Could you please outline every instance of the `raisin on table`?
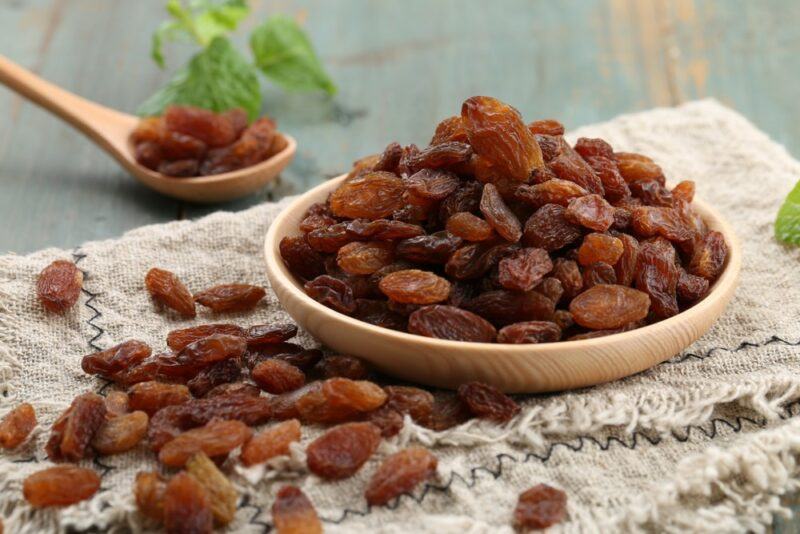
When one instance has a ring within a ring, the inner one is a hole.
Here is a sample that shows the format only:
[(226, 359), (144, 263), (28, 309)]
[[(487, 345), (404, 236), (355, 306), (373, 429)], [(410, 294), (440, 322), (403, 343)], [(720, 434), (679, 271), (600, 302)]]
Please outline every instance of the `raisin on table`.
[(273, 521), (278, 534), (321, 534), (323, 530), (321, 522), (311, 502), (299, 488), (292, 486), (284, 486), (278, 492), (271, 509)]
[(300, 369), (284, 361), (276, 359), (270, 359), (258, 363), (251, 371), (251, 378), (260, 388), (269, 393), (277, 395), (298, 389), (305, 384), (305, 375)]
[(7, 413), (0, 421), (0, 447), (7, 449), (12, 449), (17, 447), (23, 443), (37, 425), (37, 421), (34, 408), (30, 403), (23, 403), (18, 406)]
[(209, 308), (215, 312), (239, 312), (252, 310), (266, 294), (264, 289), (257, 286), (245, 284), (224, 284), (209, 288), (194, 295), (195, 301), (199, 304)]
[(246, 442), (252, 436), (252, 432), (243, 422), (232, 420), (213, 420), (204, 426), (186, 431), (165, 444), (160, 450), (158, 455), (159, 461), (168, 466), (175, 467), (183, 466), (195, 453), (202, 452), (211, 457), (224, 455)]
[(167, 532), (209, 534), (213, 531), (213, 517), (209, 495), (205, 488), (193, 477), (185, 472), (181, 472), (172, 477), (165, 489), (163, 506), (164, 510), (164, 524)]
[(377, 448), (381, 440), (380, 429), (371, 423), (356, 422), (343, 424), (332, 428), (307, 446), (307, 463), (310, 471), (323, 479), (341, 479), (351, 477), (370, 458)]
[(475, 416), (492, 420), (498, 423), (505, 423), (519, 413), (520, 407), (517, 403), (493, 386), (478, 382), (471, 382), (460, 385), (458, 389), (458, 396)]
[(145, 285), (152, 298), (159, 303), (167, 307), (172, 309), (181, 315), (192, 318), (196, 316), (195, 302), (191, 294), (174, 273), (158, 268), (152, 268), (147, 274), (145, 278)]
[(365, 492), (365, 496), (368, 504), (375, 506), (386, 504), (393, 499), (403, 494), (411, 491), (422, 482), (436, 474), (438, 460), (430, 451), (421, 447), (412, 447), (400, 451), (391, 455), (384, 460), (372, 477)]
[(76, 397), (69, 408), (65, 411), (53, 425), (50, 438), (46, 446), (46, 451), (50, 459), (56, 461), (65, 460), (75, 462), (85, 458), (89, 452), (89, 444), (97, 431), (104, 423), (106, 419), (106, 408), (104, 398), (94, 393), (85, 393)]
[(56, 260), (47, 266), (39, 275), (36, 286), (37, 296), (44, 307), (50, 312), (61, 313), (73, 307), (77, 301), (83, 285), (83, 274), (72, 262), (64, 260)]
[(67, 506), (88, 499), (94, 495), (100, 486), (100, 477), (93, 470), (70, 465), (60, 465), (38, 471), (28, 476), (23, 483), (23, 494), (28, 503), (37, 508), (56, 506)]
[(187, 386), (180, 384), (170, 384), (154, 381), (147, 381), (135, 384), (128, 391), (129, 405), (129, 409), (134, 410), (140, 410), (151, 416), (164, 407), (188, 402), (192, 397)]
[(82, 370), (88, 374), (98, 375), (104, 378), (113, 380), (117, 374), (127, 370), (143, 361), (151, 355), (151, 348), (143, 342), (138, 340), (129, 340), (105, 350), (84, 356), (81, 363)]
[(161, 523), (164, 519), (164, 495), (166, 490), (167, 482), (161, 475), (155, 472), (137, 472), (134, 484), (134, 495), (138, 511), (142, 514)]
[(551, 487), (545, 484), (539, 484), (520, 494), (514, 513), (514, 524), (517, 529), (524, 531), (530, 529), (543, 529), (561, 522), (566, 514), (566, 506), (567, 498), (566, 493), (561, 490)]
[(228, 479), (208, 456), (200, 452), (191, 457), (186, 464), (186, 472), (205, 489), (208, 495), (212, 515), (217, 526), (223, 526), (229, 524), (235, 518), (238, 495), (236, 490)]
[(122, 453), (132, 449), (146, 436), (149, 418), (144, 411), (135, 411), (128, 414), (118, 416), (108, 420), (99, 428), (92, 438), (91, 445), (94, 450), (103, 455), (110, 455)]
[(279, 423), (266, 429), (255, 435), (242, 447), (241, 458), (242, 463), (247, 466), (265, 462), (276, 456), (289, 454), (289, 447), (291, 443), (298, 442), (301, 437), (301, 426), (299, 420), (291, 419)]

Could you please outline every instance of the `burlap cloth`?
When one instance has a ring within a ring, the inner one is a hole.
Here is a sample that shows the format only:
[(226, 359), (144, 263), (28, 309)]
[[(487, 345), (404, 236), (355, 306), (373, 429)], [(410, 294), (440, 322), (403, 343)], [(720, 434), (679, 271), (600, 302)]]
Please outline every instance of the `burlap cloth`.
[[(800, 284), (798, 280), (799, 249), (784, 248), (772, 238), (772, 221), (782, 198), (800, 177), (800, 164), (738, 114), (709, 100), (625, 116), (573, 132), (570, 138), (599, 135), (618, 149), (644, 152), (661, 164), (671, 181), (695, 180), (699, 196), (716, 206), (734, 226), (745, 248), (741, 285), (727, 311), (710, 332), (681, 355), (649, 371), (608, 385), (556, 395), (521, 397), (522, 413), (505, 427), (473, 421), (447, 432), (433, 432), (408, 422), (400, 435), (383, 443), (378, 453), (353, 479), (325, 483), (304, 470), (302, 446), (267, 469), (236, 470), (231, 476), (242, 494), (232, 531), (253, 532), (271, 530), (270, 508), (276, 488), (289, 479), (309, 494), (330, 532), (511, 532), (510, 519), (519, 492), (541, 481), (564, 489), (569, 496), (567, 520), (555, 530), (592, 532), (623, 531), (761, 531), (781, 509), (780, 495), (798, 489), (800, 442), (800, 357)], [(217, 213), (195, 222), (184, 221), (138, 228), (119, 239), (88, 243), (72, 251), (49, 249), (26, 256), (0, 256), (0, 415), (23, 400), (33, 403), (41, 421), (31, 442), (18, 451), (0, 456), (0, 510), (8, 532), (96, 529), (117, 532), (152, 528), (136, 514), (131, 488), (136, 471), (157, 468), (144, 446), (131, 453), (85, 462), (102, 473), (102, 488), (92, 500), (58, 511), (33, 511), (21, 497), (21, 482), (28, 474), (49, 465), (43, 450), (50, 424), (79, 391), (101, 389), (102, 382), (81, 373), (81, 355), (135, 336), (162, 348), (167, 330), (213, 319), (202, 311), (196, 321), (173, 321), (156, 312), (143, 287), (143, 276), (152, 265), (172, 269), (193, 289), (236, 280), (267, 286), (261, 250), (267, 227), (287, 201), (233, 213)], [(433, 448), (439, 459), (438, 478), (386, 507), (368, 508), (362, 493), (381, 457), (413, 442)], [(64, 317), (45, 314), (33, 295), (38, 272), (55, 258), (73, 258), (86, 273), (85, 289), (76, 308)], [(243, 323), (289, 319), (271, 293), (253, 316), (230, 317)], [(304, 430), (306, 444), (319, 430)], [(315, 341), (301, 334), (300, 341), (310, 346)]]

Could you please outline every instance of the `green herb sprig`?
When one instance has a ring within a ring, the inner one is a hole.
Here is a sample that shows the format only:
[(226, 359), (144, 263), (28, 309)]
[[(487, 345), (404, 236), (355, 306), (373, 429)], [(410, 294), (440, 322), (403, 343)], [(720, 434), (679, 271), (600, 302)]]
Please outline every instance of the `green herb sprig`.
[(287, 91), (323, 91), (328, 94), (336, 94), (336, 86), (326, 72), (305, 33), (293, 19), (283, 15), (274, 15), (252, 31), (249, 42), (254, 61), (249, 60), (233, 46), (228, 37), (250, 13), (246, 0), (190, 0), (188, 4), (181, 0), (168, 0), (166, 7), (170, 19), (161, 24), (152, 36), (151, 57), (159, 67), (165, 67), (164, 46), (166, 42), (192, 42), (202, 47), (185, 66), (176, 71), (171, 80), (143, 103), (136, 111), (141, 115), (160, 115), (169, 104), (184, 104), (198, 106), (219, 112), (238, 107), (245, 109), (252, 121), (258, 116), (261, 105), (261, 84), (258, 72)]
[(778, 213), (775, 224), (775, 235), (778, 240), (785, 243), (795, 245), (800, 245), (800, 182), (798, 182), (786, 198)]

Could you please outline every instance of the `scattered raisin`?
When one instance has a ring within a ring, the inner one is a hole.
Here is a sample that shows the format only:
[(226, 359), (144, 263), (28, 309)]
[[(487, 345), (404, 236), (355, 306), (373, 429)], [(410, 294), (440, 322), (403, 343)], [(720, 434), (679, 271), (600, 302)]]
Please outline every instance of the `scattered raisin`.
[(99, 375), (104, 378), (113, 380), (116, 375), (133, 367), (140, 363), (151, 355), (151, 349), (148, 345), (141, 341), (135, 340), (130, 340), (105, 350), (97, 352), (83, 357), (81, 364), (83, 371), (89, 374)]
[(152, 268), (147, 274), (145, 278), (145, 285), (152, 298), (161, 304), (172, 309), (182, 315), (188, 317), (196, 317), (195, 303), (191, 294), (174, 273), (158, 268)]
[(144, 411), (135, 411), (128, 414), (118, 416), (108, 420), (97, 430), (91, 442), (92, 448), (102, 455), (111, 455), (125, 452), (133, 448), (140, 442), (147, 432), (148, 416)]
[(23, 494), (26, 500), (34, 507), (38, 508), (54, 506), (67, 506), (88, 499), (94, 495), (100, 486), (100, 478), (93, 470), (70, 465), (60, 465), (38, 471), (28, 476), (23, 483)]
[(215, 312), (239, 312), (252, 310), (266, 294), (263, 288), (256, 286), (244, 284), (223, 284), (205, 290), (198, 293), (194, 296), (195, 301), (201, 305), (209, 308)]
[(163, 502), (165, 530), (169, 533), (184, 533), (211, 534), (213, 527), (213, 517), (209, 495), (203, 486), (192, 476), (185, 472), (179, 472), (170, 480), (165, 489)]
[(291, 443), (300, 441), (301, 435), (301, 429), (300, 422), (294, 418), (269, 427), (254, 436), (242, 447), (241, 458), (242, 463), (247, 466), (265, 462), (276, 456), (289, 454), (289, 447)]
[(83, 283), (83, 274), (72, 262), (65, 260), (56, 260), (43, 269), (39, 275), (36, 286), (37, 296), (44, 307), (50, 312), (61, 313), (73, 307), (79, 297)]
[(517, 403), (493, 386), (478, 382), (470, 382), (461, 385), (458, 389), (458, 396), (475, 416), (492, 420), (499, 423), (504, 423), (510, 420), (520, 411), (520, 407)]
[(164, 407), (174, 405), (185, 403), (191, 399), (191, 395), (187, 386), (180, 384), (170, 384), (153, 381), (148, 381), (135, 384), (128, 390), (129, 404), (129, 410), (140, 410), (151, 416)]
[(379, 428), (370, 423), (357, 422), (342, 424), (332, 428), (308, 445), (306, 450), (308, 467), (311, 472), (322, 478), (329, 479), (341, 479), (351, 477), (369, 459), (378, 447), (381, 437)]
[(560, 522), (565, 518), (567, 497), (564, 491), (549, 486), (545, 484), (539, 484), (520, 494), (514, 513), (514, 526), (519, 530), (524, 531), (530, 529), (544, 529)]
[(237, 492), (229, 480), (206, 454), (199, 452), (191, 457), (186, 463), (186, 472), (200, 484), (208, 494), (211, 511), (217, 525), (224, 526), (234, 520), (238, 497)]
[(35, 411), (32, 405), (28, 403), (24, 403), (9, 411), (0, 421), (0, 447), (7, 449), (12, 449), (17, 447), (23, 443), (37, 425), (37, 421)]
[(252, 431), (241, 421), (213, 419), (204, 426), (186, 431), (165, 444), (159, 451), (158, 458), (164, 465), (175, 467), (183, 466), (195, 453), (202, 452), (211, 457), (227, 454), (247, 441), (252, 436)]
[(311, 502), (299, 488), (292, 486), (284, 486), (278, 492), (271, 509), (273, 521), (277, 534), (321, 534), (323, 530), (320, 520)]
[(375, 506), (383, 505), (402, 494), (410, 492), (418, 485), (435, 474), (437, 466), (437, 458), (429, 451), (421, 447), (412, 447), (400, 451), (389, 456), (384, 460), (373, 475), (365, 492), (365, 496), (368, 504)]
[(361, 380), (366, 379), (369, 375), (369, 369), (362, 360), (348, 355), (331, 355), (325, 357), (316, 365), (315, 370), (318, 374), (324, 378), (331, 378), (338, 377), (347, 378), (353, 380)]
[(166, 490), (167, 482), (161, 475), (155, 472), (138, 472), (135, 479), (134, 486), (134, 495), (138, 510), (142, 514), (150, 518), (159, 522), (163, 521), (164, 517), (164, 495)]
[(65, 411), (53, 425), (50, 438), (46, 446), (46, 451), (50, 459), (54, 461), (66, 460), (76, 462), (86, 457), (89, 444), (97, 431), (104, 423), (106, 419), (106, 410), (104, 398), (94, 393), (85, 393), (76, 397), (69, 408)]
[(251, 379), (262, 389), (272, 394), (280, 394), (295, 390), (303, 386), (305, 382), (305, 375), (300, 369), (284, 361), (277, 359), (269, 359), (259, 363), (251, 370)]

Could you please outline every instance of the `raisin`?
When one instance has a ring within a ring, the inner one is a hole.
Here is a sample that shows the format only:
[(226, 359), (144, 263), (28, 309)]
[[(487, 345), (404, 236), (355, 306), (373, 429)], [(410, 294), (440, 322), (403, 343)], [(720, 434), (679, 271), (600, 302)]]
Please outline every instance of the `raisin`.
[(465, 303), (464, 307), (468, 310), (479, 315), (497, 326), (504, 326), (515, 322), (533, 320), (551, 320), (556, 304), (548, 297), (536, 291), (519, 292), (501, 289), (487, 291)]
[(562, 147), (560, 154), (547, 163), (549, 167), (559, 179), (575, 183), (590, 193), (596, 194), (600, 196), (605, 194), (602, 182), (592, 168), (581, 156), (565, 143), (566, 146)]
[(106, 417), (109, 418), (116, 417), (128, 413), (129, 409), (129, 398), (127, 394), (121, 391), (111, 391), (106, 396), (104, 401), (107, 409)]
[(176, 384), (169, 384), (153, 381), (147, 381), (135, 384), (128, 390), (129, 400), (129, 409), (134, 410), (140, 410), (151, 416), (164, 407), (188, 402), (191, 398), (189, 390), (186, 385)]
[(687, 302), (693, 302), (699, 300), (708, 292), (709, 286), (709, 281), (703, 277), (692, 275), (681, 269), (676, 288), (677, 297), (682, 301)]
[(310, 297), (324, 305), (344, 314), (351, 314), (356, 311), (356, 306), (352, 288), (346, 283), (327, 275), (322, 275), (307, 283), (303, 286)]
[(398, 242), (395, 252), (398, 257), (412, 262), (423, 263), (442, 264), (446, 262), (453, 252), (457, 250), (462, 243), (461, 238), (446, 232), (420, 236), (403, 240)]
[(458, 396), (467, 406), (472, 413), (477, 417), (489, 419), (498, 423), (505, 423), (514, 417), (520, 411), (520, 407), (517, 403), (493, 386), (478, 382), (470, 382), (461, 385), (458, 389)]
[(499, 330), (497, 340), (500, 343), (524, 344), (531, 343), (543, 343), (559, 341), (561, 337), (561, 328), (556, 323), (548, 321), (528, 321), (516, 323), (506, 326)]
[(186, 383), (188, 387), (194, 397), (203, 397), (215, 387), (221, 384), (233, 382), (239, 379), (241, 375), (241, 365), (237, 357), (232, 359), (223, 360), (203, 369), (193, 378)]
[(46, 446), (46, 450), (49, 458), (54, 461), (66, 460), (76, 462), (86, 457), (89, 444), (95, 434), (105, 421), (106, 411), (104, 398), (94, 393), (85, 393), (76, 397), (71, 405), (53, 425), (51, 436)]
[(223, 173), (250, 166), (266, 159), (271, 153), (276, 133), (276, 127), (274, 121), (266, 117), (262, 117), (246, 128), (239, 139), (227, 146), (210, 150), (202, 164), (200, 170), (201, 175), (211, 175)]
[(371, 274), (383, 267), (392, 263), (394, 259), (394, 247), (393, 243), (384, 241), (376, 241), (372, 242), (354, 242), (346, 244), (339, 249), (337, 255), (337, 263), (341, 269), (350, 274), (363, 275)]
[(595, 231), (599, 232), (603, 232), (609, 229), (614, 221), (614, 208), (604, 199), (601, 196), (592, 194), (580, 197), (570, 201), (568, 206), (564, 214), (566, 219), (574, 224), (578, 224)]
[(546, 250), (539, 248), (524, 248), (501, 260), (498, 265), (498, 281), (504, 288), (519, 291), (527, 291), (533, 289), (553, 268), (552, 262)]
[(152, 298), (159, 303), (172, 309), (182, 315), (188, 317), (196, 317), (195, 303), (191, 294), (174, 273), (158, 268), (152, 268), (147, 274), (145, 278), (145, 285)]
[(405, 187), (403, 181), (394, 174), (386, 172), (369, 172), (345, 182), (330, 196), (330, 204), (333, 214), (338, 217), (376, 219), (390, 215), (396, 210), (402, 207), (402, 198)]
[(34, 408), (30, 403), (24, 403), (9, 411), (0, 421), (0, 447), (7, 449), (12, 449), (17, 447), (23, 443), (37, 425), (37, 421)]
[(253, 347), (268, 344), (275, 344), (284, 342), (294, 337), (297, 333), (298, 329), (296, 325), (289, 323), (279, 323), (275, 324), (267, 324), (255, 325), (248, 328), (244, 334), (245, 335), (248, 347)]
[(217, 324), (207, 324), (170, 331), (167, 336), (167, 344), (169, 348), (175, 351), (180, 351), (188, 345), (203, 338), (216, 334), (225, 334), (235, 336), (244, 337), (245, 333), (244, 329), (234, 324), (228, 324), (221, 323)]
[(232, 116), (223, 114), (219, 114), (198, 107), (188, 106), (179, 106), (171, 105), (165, 111), (163, 117), (166, 127), (171, 131), (184, 133), (200, 140), (212, 147), (218, 147), (228, 145), (235, 141), (237, 133), (237, 128)]
[(354, 317), (360, 320), (376, 326), (402, 331), (406, 330), (407, 322), (403, 316), (389, 309), (387, 302), (381, 300), (361, 299), (357, 299), (357, 308)]
[(640, 320), (646, 317), (650, 307), (650, 299), (646, 293), (626, 286), (601, 284), (588, 289), (573, 299), (570, 304), (569, 309), (576, 323), (584, 327), (598, 330), (618, 328), (628, 323)]
[(256, 286), (244, 284), (224, 284), (215, 286), (195, 294), (194, 298), (197, 303), (201, 305), (209, 308), (215, 312), (239, 312), (252, 310), (266, 294), (263, 288)]
[(319, 349), (305, 349), (296, 353), (284, 353), (276, 355), (274, 359), (283, 361), (305, 372), (313, 368), (322, 358), (322, 351)]
[(581, 272), (576, 262), (562, 258), (559, 258), (554, 261), (553, 276), (561, 282), (566, 298), (571, 299), (575, 297), (583, 288), (583, 281)]
[(128, 414), (118, 416), (108, 420), (97, 430), (91, 442), (92, 448), (102, 455), (111, 455), (125, 452), (133, 448), (140, 442), (147, 432), (148, 416), (144, 411), (135, 411)]
[(534, 134), (539, 134), (557, 136), (563, 135), (565, 130), (563, 124), (556, 120), (552, 119), (544, 119), (532, 122), (528, 124), (528, 129)]
[(679, 273), (676, 264), (677, 259), (675, 250), (669, 241), (662, 238), (658, 238), (641, 243), (635, 278), (636, 288), (648, 294), (651, 301), (651, 310), (657, 318), (666, 318), (675, 315), (679, 312), (676, 295)]
[(272, 394), (280, 394), (295, 390), (303, 386), (305, 382), (305, 375), (300, 369), (284, 361), (276, 359), (270, 359), (259, 363), (251, 370), (251, 379), (262, 389)]
[(728, 248), (723, 235), (717, 231), (709, 231), (696, 246), (687, 270), (691, 274), (705, 278), (710, 281), (715, 280), (721, 272), (728, 254)]
[(404, 416), (398, 411), (383, 405), (382, 407), (369, 413), (367, 419), (371, 423), (378, 427), (381, 432), (381, 436), (387, 438), (397, 435), (402, 429), (404, 425)]
[(161, 475), (155, 472), (137, 472), (134, 484), (134, 494), (138, 511), (142, 514), (150, 518), (159, 522), (163, 521), (164, 517), (164, 495), (166, 490), (167, 482)]
[(322, 534), (323, 530), (322, 525), (312, 503), (299, 488), (292, 486), (284, 486), (277, 493), (271, 510), (273, 521), (277, 534)]
[(296, 408), (301, 419), (306, 422), (327, 423), (345, 421), (353, 418), (356, 414), (369, 412), (378, 408), (383, 405), (387, 397), (386, 393), (378, 386), (368, 381), (358, 381), (337, 377), (324, 381), (321, 386), (310, 389), (296, 401)]
[(348, 223), (342, 222), (326, 227), (314, 230), (308, 233), (305, 238), (308, 244), (313, 250), (326, 253), (335, 253), (340, 248), (346, 244), (354, 240), (347, 232)]
[(406, 239), (426, 234), (422, 226), (394, 220), (381, 219), (369, 221), (367, 220), (356, 219), (347, 223), (345, 229), (346, 235), (351, 238), (365, 240), (375, 240), (380, 241), (387, 240)]
[(663, 172), (659, 166), (649, 157), (638, 154), (621, 152), (613, 154), (620, 173), (626, 182), (630, 183), (641, 180), (655, 180), (664, 185), (664, 177)]
[(202, 452), (211, 457), (224, 455), (246, 442), (252, 436), (252, 432), (242, 421), (213, 419), (204, 426), (184, 432), (167, 442), (159, 451), (158, 458), (165, 465), (173, 467), (183, 466), (195, 453)]
[(28, 503), (37, 508), (56, 506), (67, 506), (88, 499), (94, 495), (100, 486), (100, 478), (93, 470), (70, 465), (60, 465), (38, 471), (28, 476), (23, 483), (23, 494)]
[(409, 333), (423, 336), (457, 341), (492, 342), (496, 335), (496, 330), (490, 323), (481, 317), (463, 309), (445, 305), (435, 305), (423, 307), (412, 313), (409, 318), (408, 329)]
[(517, 110), (491, 97), (478, 96), (467, 99), (462, 105), (461, 116), (469, 142), (477, 154), (485, 158), (502, 174), (516, 181), (527, 181), (534, 169), (543, 166), (542, 154), (534, 135), (523, 122)]
[(463, 423), (467, 421), (473, 417), (468, 407), (458, 396), (448, 394), (447, 396), (439, 397), (435, 399), (434, 405), (430, 419), (426, 422), (426, 426), (437, 431), (443, 431)]
[(141, 341), (135, 340), (130, 340), (105, 350), (94, 353), (83, 357), (81, 364), (83, 371), (89, 374), (98, 375), (107, 379), (114, 379), (115, 375), (135, 366), (140, 363), (151, 355), (151, 349), (148, 345)]
[(626, 208), (614, 207), (614, 221), (612, 225), (612, 229), (619, 231), (628, 231), (631, 225), (632, 221), (632, 211)]
[[(298, 226), (301, 231), (305, 233), (308, 233), (315, 230), (322, 229), (337, 223), (337, 220), (328, 214), (311, 214), (313, 215), (308, 215), (300, 222)], [(286, 237), (282, 239), (293, 239), (295, 238)]]
[(379, 284), (380, 290), (392, 300), (400, 303), (421, 304), (431, 304), (447, 300), (450, 292), (450, 282), (430, 272), (413, 269), (394, 272), (383, 277)]
[(300, 422), (294, 418), (270, 427), (255, 435), (242, 447), (241, 460), (244, 465), (249, 466), (265, 462), (276, 456), (289, 454), (290, 443), (299, 442), (301, 438), (301, 429)]
[(347, 478), (355, 474), (372, 455), (378, 447), (381, 438), (379, 428), (370, 423), (358, 422), (356, 423), (347, 423), (334, 427), (308, 445), (307, 450), (307, 464), (310, 471), (320, 477), (326, 479), (340, 479)]
[(467, 212), (457, 212), (447, 219), (446, 228), (448, 232), (465, 240), (473, 242), (484, 241), (492, 237), (494, 234), (492, 227), (486, 221), (471, 213)]
[(396, 142), (391, 142), (384, 150), (375, 164), (373, 165), (372, 170), (377, 171), (395, 172), (396, 171), (403, 153), (402, 146)]
[(557, 204), (545, 204), (534, 212), (528, 219), (525, 225), (522, 241), (525, 245), (544, 249), (551, 252), (562, 248), (578, 240), (582, 234), (580, 227), (569, 222), (564, 216), (565, 208)]
[(168, 161), (170, 162), (164, 161), (158, 165), (157, 172), (168, 176), (179, 177), (188, 177), (195, 176), (198, 174), (200, 166), (198, 160), (190, 159), (184, 159), (186, 160)]
[(489, 183), (484, 186), (483, 192), (480, 203), (480, 210), (483, 214), (486, 220), (500, 236), (510, 242), (518, 242), (522, 234), (521, 224), (514, 213), (510, 210), (501, 197), (499, 192), (494, 184)]
[(204, 488), (209, 497), (211, 511), (217, 525), (225, 526), (233, 520), (235, 516), (238, 497), (237, 492), (231, 483), (208, 456), (201, 452), (192, 456), (186, 464), (186, 472)]
[(174, 363), (195, 366), (199, 369), (220, 361), (233, 358), (237, 359), (244, 355), (247, 345), (243, 337), (227, 335), (228, 334), (214, 334), (189, 344), (176, 354)]
[(182, 404), (165, 407), (152, 416), (148, 430), (148, 437), (153, 450), (158, 451), (168, 442), (178, 436), (183, 431), (203, 425), (216, 418), (241, 421), (246, 425), (253, 426), (267, 421), (271, 414), (271, 403), (269, 399), (238, 393), (193, 400)]
[(373, 506), (385, 505), (393, 499), (405, 493), (409, 493), (418, 485), (427, 479), (435, 475), (437, 466), (437, 458), (429, 451), (421, 447), (413, 447), (399, 451), (389, 456), (384, 460), (373, 475), (365, 492), (367, 503)]
[(535, 287), (535, 291), (547, 297), (555, 303), (558, 303), (564, 293), (564, 289), (559, 279), (551, 276), (545, 278)]
[(687, 203), (691, 203), (693, 201), (695, 193), (695, 182), (691, 181), (682, 181), (675, 186), (672, 190), (672, 197), (675, 199), (681, 200)]
[(624, 244), (620, 239), (606, 234), (596, 233), (590, 233), (584, 237), (583, 241), (577, 252), (577, 258), (580, 265), (586, 266), (591, 265), (597, 262), (603, 262), (613, 266), (618, 261), (624, 250)]
[(523, 185), (517, 188), (515, 194), (515, 198), (532, 206), (538, 208), (547, 204), (555, 204), (567, 206), (571, 200), (581, 197), (588, 194), (587, 190), (575, 183), (570, 181), (559, 179), (553, 179), (540, 183), (529, 185)]
[(671, 206), (673, 202), (672, 193), (661, 184), (655, 180), (640, 180), (629, 184), (630, 190), (632, 194), (646, 205), (653, 206)]
[(445, 269), (446, 274), (458, 280), (476, 279), (482, 276), (487, 272), (502, 258), (516, 251), (516, 245), (509, 243), (500, 243), (484, 242), (469, 244), (455, 251), (446, 262)]
[(565, 518), (567, 497), (564, 491), (543, 484), (539, 484), (520, 494), (514, 513), (514, 527), (521, 531), (532, 529), (544, 529), (560, 522)]
[[(544, 161), (548, 163), (557, 157), (561, 152), (564, 146), (568, 146), (561, 135), (553, 135), (536, 133), (534, 136), (541, 149)], [(546, 166), (535, 169), (534, 174), (535, 176), (537, 172), (544, 170), (546, 174), (550, 174), (554, 175), (550, 169)]]
[(629, 197), (631, 193), (629, 186), (619, 172), (616, 162), (611, 158), (598, 156), (584, 158), (588, 164), (599, 178), (603, 186), (605, 199), (613, 201)]
[(582, 137), (577, 140), (574, 149), (582, 158), (595, 157), (613, 158), (614, 153), (612, 147), (604, 140), (597, 138), (588, 138)]
[[(444, 199), (454, 192), (460, 184), (459, 178), (455, 175), (449, 172), (436, 170), (429, 168), (423, 168), (405, 180), (407, 194), (414, 198), (439, 201)], [(448, 146), (446, 144), (438, 145), (437, 149), (441, 147)], [(418, 202), (411, 202), (415, 204)]]
[(231, 395), (241, 395), (254, 397), (258, 397), (262, 394), (260, 388), (253, 384), (241, 382), (236, 382), (232, 383), (224, 383), (217, 386), (210, 390), (205, 396), (207, 398)]
[(348, 355), (332, 355), (324, 358), (316, 365), (315, 370), (321, 377), (328, 378), (340, 377), (354, 380), (361, 380), (366, 379), (369, 375), (369, 370), (362, 360)]
[(380, 158), (380, 154), (373, 154), (359, 159), (353, 162), (353, 165), (350, 171), (346, 177), (348, 181), (353, 178), (361, 175), (367, 172), (372, 171), (374, 167), (378, 162)]
[(585, 290), (600, 284), (617, 284), (617, 280), (616, 273), (613, 267), (607, 263), (601, 262), (597, 262), (585, 267), (583, 273), (583, 285)]
[(460, 212), (477, 212), (479, 208), (479, 204), (482, 192), (482, 188), (479, 183), (472, 181), (468, 181), (461, 184), (453, 193), (443, 200), (439, 208), (439, 219), (445, 221), (454, 214)]
[(419, 424), (427, 424), (431, 419), (434, 403), (434, 396), (426, 391), (418, 388), (405, 386), (386, 386), (384, 389), (388, 396), (384, 405), (369, 414), (368, 420), (380, 428), (382, 437), (390, 437), (395, 435), (403, 428), (403, 417), (406, 413)]
[(292, 273), (305, 279), (312, 279), (324, 273), (324, 267), (323, 258), (318, 252), (311, 248), (305, 237), (301, 236), (288, 236), (281, 239), (279, 246), (279, 251), (284, 262)]
[(83, 285), (83, 274), (72, 262), (64, 260), (56, 260), (43, 269), (37, 279), (36, 289), (38, 298), (42, 305), (50, 312), (61, 313), (73, 307), (77, 301)]
[(203, 486), (193, 477), (185, 472), (180, 472), (171, 478), (164, 491), (163, 507), (164, 511), (164, 521), (166, 532), (170, 533), (201, 534), (210, 534), (213, 529), (213, 517), (209, 495)]
[(621, 285), (630, 286), (633, 282), (637, 267), (639, 252), (639, 242), (633, 237), (627, 234), (620, 234), (616, 237), (623, 243), (623, 252), (614, 266), (616, 274), (617, 283)]
[(562, 332), (574, 325), (574, 320), (571, 313), (566, 310), (556, 310), (554, 313), (553, 320), (560, 328)]
[(135, 145), (134, 150), (134, 156), (137, 162), (146, 167), (152, 170), (157, 170), (160, 166), (162, 158), (161, 147), (155, 142), (145, 141)]

